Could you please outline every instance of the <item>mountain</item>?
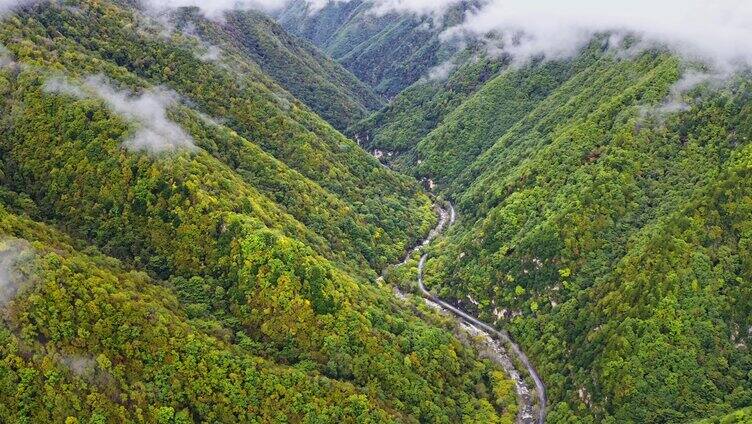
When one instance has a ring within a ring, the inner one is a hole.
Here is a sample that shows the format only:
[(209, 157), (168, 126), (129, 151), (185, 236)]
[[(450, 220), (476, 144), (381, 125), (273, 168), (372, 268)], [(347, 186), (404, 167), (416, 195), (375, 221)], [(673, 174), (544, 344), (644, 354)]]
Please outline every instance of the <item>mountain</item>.
[(686, 74), (697, 72), (670, 53), (657, 48), (634, 55), (619, 55), (599, 37), (573, 58), (508, 66), (503, 59), (485, 59), (461, 67), (445, 81), (429, 82), (410, 87), (383, 110), (356, 126), (356, 132), (369, 148), (383, 151), (391, 164), (418, 177), (433, 180), (440, 195), (455, 201), (459, 221), (432, 250), (426, 268), (426, 284), (437, 294), (510, 331), (540, 370), (551, 402), (547, 422), (688, 422), (752, 404), (749, 285), (750, 266), (746, 252), (749, 211), (750, 99), (749, 75), (739, 75), (720, 89), (705, 83), (675, 100), (672, 87)]
[[(532, 422), (542, 416), (548, 424), (746, 422), (752, 397), (752, 78), (749, 69), (721, 75), (650, 38), (596, 31), (577, 49), (515, 57), (532, 40), (545, 41), (560, 16), (550, 49), (588, 32), (575, 3), (539, 16), (532, 33), (489, 32), (460, 44), (444, 44), (441, 34), (481, 9), (482, 2), (461, 2), (441, 14), (425, 16), (379, 9), (377, 0), (331, 1), (315, 11), (310, 1), (294, 0), (273, 19), (253, 11), (230, 11), (218, 17), (207, 5), (159, 11), (130, 0), (69, 0), (3, 5), (0, 23), (0, 422), (119, 423), (123, 422), (464, 423)], [(652, 27), (665, 10), (650, 9)], [(534, 8), (515, 11), (527, 20)]]
[(207, 60), (207, 43), (182, 30), (176, 31), (122, 2), (84, 0), (28, 4), (0, 20), (0, 256), (0, 421), (5, 422), (463, 422), (513, 422), (517, 405), (512, 381), (452, 333), (460, 330), (421, 303), (397, 300), (390, 289), (377, 282), (377, 275), (426, 235), (437, 220), (429, 198), (413, 179), (390, 171), (340, 133), (264, 71), (256, 56), (240, 45), (220, 43), (222, 32), (236, 24), (195, 31), (218, 31), (216, 45), (223, 60)]
[(426, 76), (431, 69), (450, 59), (457, 48), (441, 41), (439, 36), (446, 29), (461, 21), (463, 13), (476, 2), (461, 2), (451, 6), (440, 20), (395, 12), (381, 13), (374, 12), (374, 2), (367, 0), (355, 0), (343, 2), (329, 2), (320, 10), (313, 11), (306, 0), (293, 0), (278, 14), (277, 19), (285, 29), (312, 42), (370, 86), (378, 93), (390, 99), (413, 83)]
[(208, 19), (196, 8), (182, 8), (173, 17), (174, 24), (181, 30), (199, 36), (208, 46), (207, 56), (218, 52), (219, 45), (224, 52), (242, 56), (244, 60), (254, 62), (263, 72), (339, 130), (344, 130), (370, 113), (383, 107), (384, 103), (368, 86), (305, 40), (288, 34), (281, 26), (265, 15), (256, 11), (231, 11), (220, 21)]
[[(406, 89), (397, 96), (383, 109), (349, 128), (363, 147), (371, 151), (378, 150), (385, 154), (383, 160), (392, 167), (407, 173), (414, 173), (419, 145), (446, 117), (506, 68), (504, 61), (491, 57), (483, 57), (478, 60), (469, 60), (456, 71), (449, 75), (448, 79), (416, 84)], [(465, 144), (465, 138), (456, 140), (458, 144)]]

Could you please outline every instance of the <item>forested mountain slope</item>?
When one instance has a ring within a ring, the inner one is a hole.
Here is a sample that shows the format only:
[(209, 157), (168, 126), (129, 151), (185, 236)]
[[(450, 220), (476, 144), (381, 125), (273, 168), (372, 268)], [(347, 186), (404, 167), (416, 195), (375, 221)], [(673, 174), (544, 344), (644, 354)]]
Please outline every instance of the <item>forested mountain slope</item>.
[(375, 13), (373, 1), (357, 0), (342, 2), (329, 2), (320, 10), (312, 11), (306, 0), (292, 0), (277, 17), (280, 23), (289, 31), (313, 42), (359, 78), (370, 85), (376, 92), (389, 98), (393, 97), (412, 84), (427, 75), (429, 70), (450, 59), (456, 49), (453, 45), (443, 43), (438, 37), (444, 29), (457, 23), (472, 2), (461, 2), (452, 6), (440, 20), (408, 14), (394, 13)]
[(747, 424), (752, 422), (752, 407), (748, 407), (740, 410), (735, 411), (731, 413), (720, 416), (710, 418), (699, 421), (695, 424)]
[(352, 132), (361, 140), (366, 148), (382, 150), (388, 154), (386, 160), (400, 170), (420, 176), (428, 175), (440, 183), (446, 183), (456, 177), (507, 130), (568, 79), (598, 57), (601, 52), (601, 43), (595, 42), (579, 58), (568, 60), (535, 62), (520, 68), (510, 68), (508, 60), (485, 55), (476, 60), (470, 50), (463, 53), (467, 58), (464, 65), (443, 80), (415, 84), (403, 92), (386, 107), (351, 128)]
[(441, 193), (455, 201), (460, 220), (435, 247), (426, 268), (426, 281), (438, 294), (513, 332), (544, 377), (552, 403), (548, 422), (688, 422), (752, 404), (750, 337), (750, 270), (746, 250), (750, 222), (749, 165), (752, 110), (748, 75), (738, 76), (721, 89), (702, 85), (684, 96), (687, 107), (661, 106), (682, 74), (691, 72), (675, 56), (656, 49), (628, 57), (607, 49), (599, 38), (573, 59), (537, 62), (506, 69), (502, 61), (482, 61), (461, 68), (446, 81), (413, 86), (391, 104), (356, 129), (371, 147), (393, 152), (392, 161), (417, 176), (435, 180)]
[(265, 74), (270, 76), (279, 84), (339, 130), (344, 130), (371, 112), (381, 108), (384, 102), (367, 85), (305, 40), (289, 34), (270, 18), (257, 11), (229, 11), (221, 21), (206, 19), (197, 8), (182, 8), (172, 17), (176, 26), (189, 33), (195, 33), (208, 43), (207, 60), (222, 60), (222, 56), (216, 46), (222, 46), (224, 52), (235, 50), (246, 59), (255, 62)]
[(0, 422), (512, 422), (515, 411), (511, 382), (440, 326), (430, 312), (407, 306), (374, 282), (377, 272), (403, 255), (436, 221), (429, 200), (415, 181), (389, 171), (293, 97), (236, 48), (222, 52), (232, 58), (224, 63), (204, 60), (205, 48), (193, 37), (170, 32), (126, 6), (105, 1), (35, 3), (0, 20), (0, 117), (0, 394)]
[(445, 117), (488, 82), (505, 69), (504, 62), (493, 57), (483, 57), (476, 61), (468, 61), (458, 71), (454, 72), (445, 80), (414, 84), (395, 97), (386, 107), (351, 127), (349, 131), (358, 139), (363, 147), (369, 150), (381, 150), (388, 155), (381, 160), (386, 161), (393, 167), (408, 173), (413, 172), (417, 159), (418, 142), (425, 137), (441, 123)]

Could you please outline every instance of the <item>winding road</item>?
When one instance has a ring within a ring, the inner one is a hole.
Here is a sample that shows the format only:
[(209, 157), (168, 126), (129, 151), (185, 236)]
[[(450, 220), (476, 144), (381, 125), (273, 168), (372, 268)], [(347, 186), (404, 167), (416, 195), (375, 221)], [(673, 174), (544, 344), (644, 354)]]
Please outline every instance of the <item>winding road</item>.
[[(423, 254), (418, 264), (418, 283), (421, 294), (425, 300), (444, 312), (455, 316), (458, 320), (470, 333), (486, 338), (488, 347), (491, 351), (488, 356), (505, 370), (508, 375), (514, 380), (519, 401), (519, 411), (517, 422), (521, 424), (545, 424), (547, 401), (545, 386), (537, 371), (521, 348), (514, 342), (506, 331), (501, 331), (483, 322), (466, 312), (442, 300), (428, 290), (424, 284), (424, 271), (429, 254)], [(439, 222), (422, 243), (412, 250), (401, 264), (405, 264), (415, 252), (427, 246), (444, 231), (447, 226), (453, 224), (456, 218), (455, 208), (449, 203), (449, 211), (437, 205), (436, 208), (439, 214)], [(534, 397), (524, 378), (508, 354), (509, 349), (517, 361), (525, 367), (526, 373), (530, 375), (535, 385), (536, 404)]]

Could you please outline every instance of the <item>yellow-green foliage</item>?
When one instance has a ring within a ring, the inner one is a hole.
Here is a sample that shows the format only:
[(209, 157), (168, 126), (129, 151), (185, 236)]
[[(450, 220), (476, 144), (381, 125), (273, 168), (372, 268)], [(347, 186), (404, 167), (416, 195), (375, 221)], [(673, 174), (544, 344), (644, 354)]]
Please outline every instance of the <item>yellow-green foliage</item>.
[[(11, 291), (0, 328), (0, 422), (367, 422), (462, 422), (481, 410), (489, 417), (507, 414), (490, 396), (491, 363), (481, 361), (447, 331), (424, 323), (372, 282), (383, 267), (395, 261), (437, 222), (428, 199), (415, 181), (389, 171), (277, 85), (242, 55), (235, 57), (242, 72), (197, 59), (195, 43), (178, 34), (167, 39), (126, 6), (105, 1), (85, 0), (30, 6), (0, 22), (0, 41), (21, 65), (2, 68), (0, 116), (0, 239), (30, 254), (9, 269), (21, 289)], [(120, 114), (96, 95), (86, 97), (45, 90), (45, 83), (61, 76), (75, 86), (94, 73), (106, 75), (117, 90), (152, 93), (160, 86), (174, 90), (178, 103), (167, 108), (167, 118), (181, 126), (197, 148), (163, 153), (135, 151), (122, 145), (142, 125)]]
[[(443, 182), (444, 195), (455, 200), (460, 220), (436, 246), (427, 267), (426, 283), (443, 296), (454, 299), (493, 322), (499, 313), (536, 364), (546, 383), (552, 404), (548, 422), (686, 422), (752, 404), (749, 281), (750, 174), (748, 166), (752, 134), (749, 77), (744, 74), (717, 91), (702, 86), (684, 95), (691, 109), (667, 114), (660, 106), (683, 71), (678, 59), (658, 49), (624, 59), (593, 44), (574, 59), (503, 71), (445, 114), (428, 134), (409, 145), (413, 173)], [(469, 294), (479, 306), (465, 302)]]
[(696, 422), (696, 424), (747, 424), (752, 423), (752, 408), (744, 408), (725, 415), (711, 418), (703, 420)]

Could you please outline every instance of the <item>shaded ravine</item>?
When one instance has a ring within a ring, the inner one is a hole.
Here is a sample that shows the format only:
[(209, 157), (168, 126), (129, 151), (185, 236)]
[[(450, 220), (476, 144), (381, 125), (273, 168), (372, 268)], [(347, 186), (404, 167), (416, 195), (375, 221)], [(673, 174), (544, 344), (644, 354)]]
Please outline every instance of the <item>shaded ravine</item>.
[[(465, 329), (471, 334), (486, 339), (486, 355), (504, 369), (507, 374), (515, 383), (519, 404), (519, 410), (517, 422), (523, 424), (544, 424), (546, 415), (547, 399), (544, 383), (527, 356), (506, 331), (500, 331), (462, 310), (442, 300), (428, 290), (424, 284), (424, 270), (429, 254), (422, 254), (418, 266), (418, 284), (422, 297), (432, 306), (446, 313), (455, 316)], [(437, 205), (436, 208), (439, 215), (439, 221), (437, 225), (429, 234), (424, 241), (409, 252), (404, 261), (397, 266), (405, 265), (415, 253), (426, 247), (450, 225), (455, 222), (456, 214), (454, 207), (450, 202), (449, 211)], [(537, 398), (537, 409), (530, 389), (504, 347), (509, 347), (515, 357), (524, 367), (534, 381)], [(398, 296), (402, 294), (397, 290)]]

